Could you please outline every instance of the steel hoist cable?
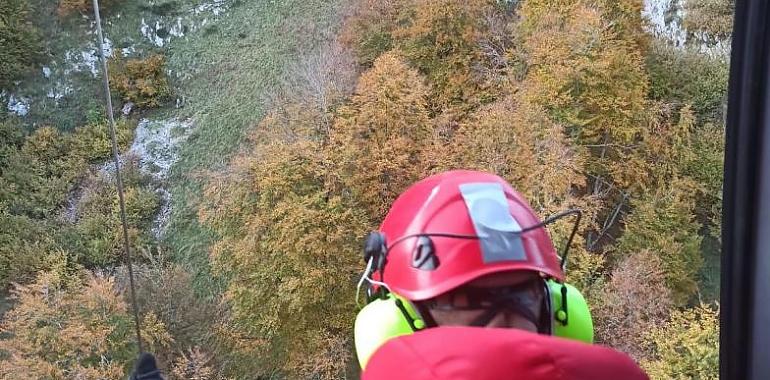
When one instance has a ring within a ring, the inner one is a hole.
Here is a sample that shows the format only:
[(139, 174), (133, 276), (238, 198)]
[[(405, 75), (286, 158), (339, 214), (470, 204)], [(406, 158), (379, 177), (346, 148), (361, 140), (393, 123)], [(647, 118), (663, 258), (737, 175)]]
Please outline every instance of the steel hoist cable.
[(109, 86), (109, 76), (107, 63), (104, 51), (104, 41), (99, 10), (98, 0), (93, 0), (94, 13), (98, 39), (98, 49), (102, 64), (102, 73), (107, 112), (109, 124), (109, 129), (112, 146), (112, 151), (115, 168), (115, 174), (120, 210), (120, 214), (123, 233), (123, 240), (125, 260), (129, 276), (130, 293), (136, 332), (137, 343), (139, 353), (144, 352), (142, 343), (140, 321), (135, 289), (133, 270), (125, 208), (123, 185), (120, 170), (120, 159), (115, 130), (115, 124), (111, 94)]

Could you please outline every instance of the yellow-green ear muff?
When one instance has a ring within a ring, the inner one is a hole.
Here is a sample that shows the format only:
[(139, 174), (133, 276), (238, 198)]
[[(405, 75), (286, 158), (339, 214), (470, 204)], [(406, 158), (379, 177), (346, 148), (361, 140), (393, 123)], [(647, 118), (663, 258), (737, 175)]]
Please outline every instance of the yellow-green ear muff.
[(390, 293), (383, 298), (372, 301), (359, 311), (355, 321), (354, 334), (354, 339), (357, 357), (362, 370), (371, 356), (380, 346), (390, 339), (399, 336), (409, 334), (425, 327), (425, 323), (420, 317), (411, 302)]
[(547, 282), (551, 298), (551, 305), (553, 316), (553, 335), (564, 338), (582, 341), (588, 343), (593, 343), (594, 332), (591, 314), (586, 301), (578, 289), (569, 284), (563, 284), (549, 279)]

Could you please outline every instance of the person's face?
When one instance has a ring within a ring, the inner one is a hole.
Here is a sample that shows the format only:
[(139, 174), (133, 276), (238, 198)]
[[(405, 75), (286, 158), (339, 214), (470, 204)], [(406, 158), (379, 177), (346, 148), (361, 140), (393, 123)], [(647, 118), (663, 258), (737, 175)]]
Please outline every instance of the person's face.
[[(462, 290), (467, 287), (482, 288), (490, 288), (522, 285), (527, 297), (531, 297), (531, 310), (536, 320), (540, 320), (542, 307), (545, 296), (542, 281), (537, 273), (531, 272), (508, 272), (484, 276), (461, 287), (430, 300), (430, 314), (439, 326), (470, 326), (476, 318), (485, 313), (486, 309), (472, 310), (452, 310), (450, 306), (468, 306), (467, 294)], [(536, 324), (514, 311), (504, 310), (494, 316), (485, 327), (514, 328), (532, 332), (538, 332)]]

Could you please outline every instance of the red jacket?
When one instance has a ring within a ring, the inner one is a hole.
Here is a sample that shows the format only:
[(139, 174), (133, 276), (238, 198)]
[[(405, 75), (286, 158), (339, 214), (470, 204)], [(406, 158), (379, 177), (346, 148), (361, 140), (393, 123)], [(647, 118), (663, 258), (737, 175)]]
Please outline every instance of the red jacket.
[(626, 355), (608, 348), (549, 336), (539, 335), (514, 329), (463, 327), (438, 327), (391, 339), (373, 354), (362, 376), (362, 380), (459, 380), (463, 379), (488, 380), (648, 380), (647, 375)]

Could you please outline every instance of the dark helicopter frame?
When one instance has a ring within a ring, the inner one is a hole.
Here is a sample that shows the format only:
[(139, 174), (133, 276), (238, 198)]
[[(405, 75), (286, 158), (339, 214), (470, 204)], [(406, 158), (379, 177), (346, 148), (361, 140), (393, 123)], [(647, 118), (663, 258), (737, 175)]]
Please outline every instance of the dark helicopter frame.
[(724, 380), (770, 380), (770, 3), (766, 0), (737, 0), (734, 22), (727, 113), (723, 203), (720, 335), (720, 378)]

